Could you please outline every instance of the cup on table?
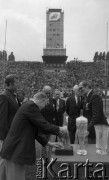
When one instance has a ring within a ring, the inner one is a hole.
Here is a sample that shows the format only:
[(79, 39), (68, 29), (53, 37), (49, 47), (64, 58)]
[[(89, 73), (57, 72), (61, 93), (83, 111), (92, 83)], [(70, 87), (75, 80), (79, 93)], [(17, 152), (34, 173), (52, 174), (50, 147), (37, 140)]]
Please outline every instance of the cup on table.
[(78, 140), (79, 145), (79, 149), (77, 150), (77, 154), (80, 155), (87, 155), (87, 151), (85, 146), (85, 142), (87, 134), (87, 125), (88, 121), (85, 117), (81, 116), (77, 118), (76, 119), (76, 136), (78, 137), (76, 137)]
[(108, 135), (109, 127), (105, 125), (94, 125), (95, 130), (96, 134), (96, 153), (103, 155), (107, 154), (107, 145)]

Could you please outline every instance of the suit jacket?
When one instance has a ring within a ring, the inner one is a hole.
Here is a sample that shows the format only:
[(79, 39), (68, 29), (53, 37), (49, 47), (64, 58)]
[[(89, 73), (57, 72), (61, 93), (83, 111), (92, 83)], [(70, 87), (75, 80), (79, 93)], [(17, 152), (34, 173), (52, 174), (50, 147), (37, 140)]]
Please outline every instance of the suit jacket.
[(103, 110), (103, 103), (101, 97), (92, 90), (89, 94), (84, 105), (83, 111), (83, 115), (88, 119), (88, 124), (89, 138), (91, 139), (95, 139), (95, 132), (94, 125), (99, 124), (108, 125), (106, 118), (104, 115)]
[(63, 117), (65, 110), (65, 101), (63, 99), (59, 99), (59, 103), (58, 108), (57, 110), (57, 101), (58, 100), (54, 99), (55, 109), (55, 122), (57, 126), (63, 126), (63, 121), (64, 115)]
[(55, 99), (51, 98), (50, 97), (49, 102), (41, 111), (42, 114), (45, 119), (50, 123), (54, 124), (54, 120), (55, 116), (54, 111), (55, 113), (55, 105), (54, 100)]
[(40, 112), (40, 111), (37, 105), (32, 101), (28, 101), (28, 102), (23, 104), (19, 109), (16, 114), (13, 120), (11, 127), (7, 136), (4, 142), (3, 147), (1, 153), (1, 157), (5, 159), (10, 160), (16, 163), (26, 165), (31, 165), (35, 163), (36, 157), (35, 143), (35, 139), (44, 146), (46, 145), (47, 141), (43, 137), (41, 134), (45, 133), (59, 135), (59, 127), (52, 125), (46, 121), (44, 119)]
[(18, 102), (16, 101), (15, 97), (9, 90), (5, 90), (1, 95), (0, 93), (0, 140), (4, 140), (5, 139), (7, 134), (9, 130), (13, 119), (20, 105), (20, 102), (17, 98)]
[(82, 104), (81, 100), (76, 103), (75, 96), (74, 95), (70, 97), (69, 97), (66, 102), (66, 113), (67, 113), (69, 117), (68, 118), (68, 130), (71, 131), (76, 131), (76, 118), (80, 116), (80, 111), (82, 108)]

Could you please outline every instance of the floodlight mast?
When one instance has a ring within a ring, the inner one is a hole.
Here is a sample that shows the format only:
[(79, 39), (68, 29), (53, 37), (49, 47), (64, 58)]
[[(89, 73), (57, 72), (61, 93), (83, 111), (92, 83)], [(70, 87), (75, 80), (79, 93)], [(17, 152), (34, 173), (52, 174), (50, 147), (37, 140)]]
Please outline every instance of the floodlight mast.
[(107, 57), (108, 53), (108, 23), (107, 21), (107, 25), (106, 36), (106, 50), (105, 63), (105, 115), (107, 115), (107, 113), (106, 109), (107, 111), (106, 107), (107, 101), (106, 103), (107, 95), (107, 86), (108, 72), (108, 55)]
[(6, 59), (6, 50), (7, 36), (7, 19), (6, 21), (5, 28), (4, 39), (4, 43), (3, 56), (2, 60), (3, 68), (3, 74), (2, 75), (4, 80), (6, 73), (6, 62), (7, 64)]

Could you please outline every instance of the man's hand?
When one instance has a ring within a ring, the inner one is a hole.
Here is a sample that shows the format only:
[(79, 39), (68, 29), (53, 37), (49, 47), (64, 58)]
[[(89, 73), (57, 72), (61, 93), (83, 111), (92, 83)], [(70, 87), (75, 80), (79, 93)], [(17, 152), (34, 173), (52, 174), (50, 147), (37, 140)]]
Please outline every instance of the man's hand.
[(68, 133), (68, 131), (67, 126), (62, 126), (64, 127), (58, 127), (60, 128), (60, 132), (64, 133)]
[(49, 140), (47, 145), (51, 146), (52, 147), (59, 148), (63, 148), (63, 143), (59, 142), (51, 142)]
[(59, 127), (60, 129), (60, 136), (63, 137), (65, 135), (63, 134), (68, 134), (68, 131), (67, 126), (62, 126), (64, 127)]

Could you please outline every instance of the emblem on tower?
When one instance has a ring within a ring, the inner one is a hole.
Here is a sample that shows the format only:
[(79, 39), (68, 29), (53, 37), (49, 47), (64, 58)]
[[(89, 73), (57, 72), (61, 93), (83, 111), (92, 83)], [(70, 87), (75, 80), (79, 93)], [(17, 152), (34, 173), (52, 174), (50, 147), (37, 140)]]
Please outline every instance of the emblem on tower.
[(51, 12), (49, 15), (49, 21), (58, 21), (60, 18), (60, 12)]

